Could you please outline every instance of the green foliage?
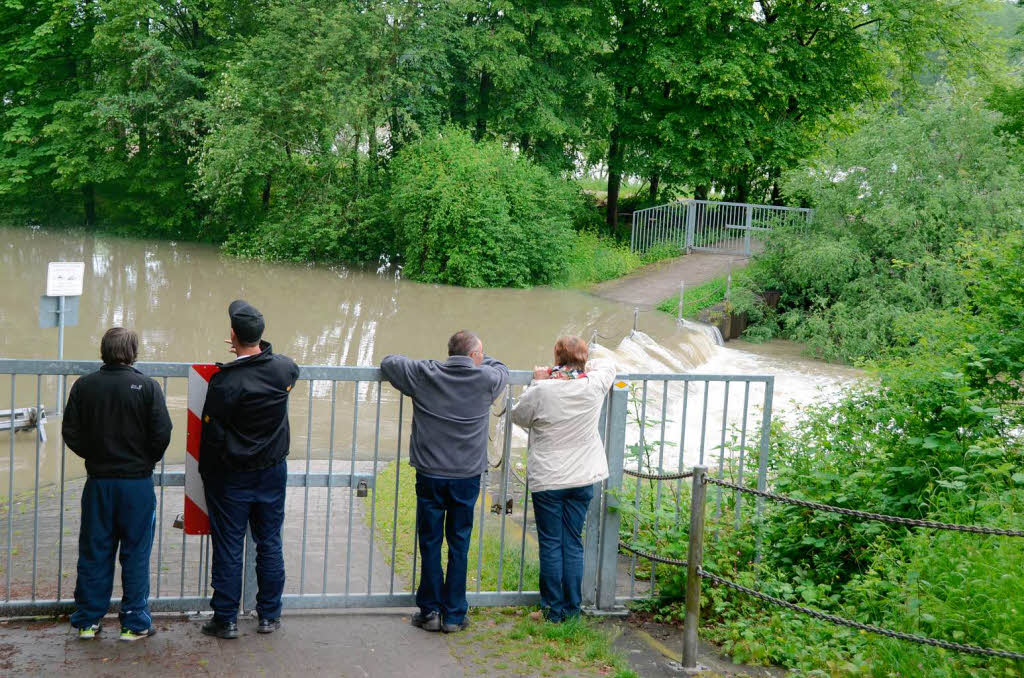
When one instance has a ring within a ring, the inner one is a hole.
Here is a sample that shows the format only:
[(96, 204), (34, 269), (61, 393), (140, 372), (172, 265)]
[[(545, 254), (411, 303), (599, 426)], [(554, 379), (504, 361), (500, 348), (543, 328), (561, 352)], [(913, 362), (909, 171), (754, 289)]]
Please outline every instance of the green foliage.
[(565, 259), (566, 273), (566, 283), (571, 286), (582, 286), (624, 276), (643, 264), (641, 259), (637, 254), (630, 251), (628, 246), (616, 243), (613, 239), (600, 235), (592, 231), (583, 231), (575, 235), (572, 249), (568, 253)]
[(474, 142), (468, 133), (451, 127), (435, 138), (426, 138), (405, 148), (392, 162), (391, 212), (407, 276), (416, 280), (477, 287), (488, 286), (520, 287), (560, 281), (572, 238), (570, 203), (579, 199), (576, 191), (566, 182), (494, 142)]
[(998, 116), (977, 107), (940, 102), (900, 117), (884, 115), (867, 123), (859, 132), (834, 145), (829, 154), (785, 176), (787, 191), (816, 207), (814, 226), (805, 233), (786, 227), (775, 233), (751, 270), (753, 287), (782, 291), (778, 317), (773, 319), (783, 334), (804, 342), (825, 358), (852, 361), (907, 351), (926, 337), (932, 324), (967, 301), (967, 284), (960, 271), (969, 244), (981, 238), (997, 238), (1014, 231), (1024, 217), (1024, 179), (997, 130)]

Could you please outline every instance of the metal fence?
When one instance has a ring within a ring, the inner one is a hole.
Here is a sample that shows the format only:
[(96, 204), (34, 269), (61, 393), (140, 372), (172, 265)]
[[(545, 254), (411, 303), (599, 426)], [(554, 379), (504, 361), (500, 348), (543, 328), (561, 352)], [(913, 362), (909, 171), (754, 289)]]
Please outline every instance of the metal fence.
[(813, 209), (702, 200), (683, 200), (677, 202), (635, 211), (632, 216), (631, 251), (644, 252), (657, 245), (669, 244), (687, 252), (696, 251), (749, 256), (761, 247), (764, 235), (781, 227), (805, 228), (812, 222)]
[[(377, 367), (303, 366), (289, 406), (292, 434), (284, 535), (287, 581), (283, 605), (290, 609), (414, 606), (418, 571), (414, 521), (408, 517), (414, 492), (405, 449), (412, 413), (411, 403), (383, 381)], [(681, 470), (685, 461), (713, 462), (733, 480), (756, 461), (759, 488), (765, 486), (773, 377), (758, 376), (673, 374), (623, 374), (609, 393), (601, 421), (611, 475), (590, 506), (585, 531), (584, 604), (613, 611), (621, 602), (650, 594), (655, 577), (637, 577), (637, 560), (618, 556), (620, 531), (631, 531), (618, 510), (631, 485), (623, 476), (670, 465)], [(3, 566), (0, 617), (64, 613), (72, 611), (79, 515), (78, 503), (85, 477), (81, 464), (53, 431), (49, 438), (12, 428), (8, 434), (6, 500), (0, 504), (0, 562)], [(527, 438), (511, 426), (509, 405), (531, 378), (529, 371), (513, 371), (503, 402), (496, 403), (489, 453), (491, 465), (482, 485), (470, 556), (469, 603), (474, 606), (534, 604), (538, 603), (536, 550), (527, 482), (519, 472), (526, 459)], [(184, 503), (184, 441), (188, 363), (141, 363), (136, 366), (163, 386), (175, 426), (175, 439), (153, 476), (157, 497), (157, 526), (151, 563), (153, 611), (208, 610), (210, 551), (209, 537), (187, 536), (172, 525)], [(11, 411), (19, 400), (35, 405), (64, 399), (74, 379), (97, 369), (100, 363), (88, 361), (0, 360), (0, 375), (9, 375)], [(256, 591), (254, 549), (247, 539), (243, 586), (243, 610), (254, 609)], [(679, 491), (679, 482), (655, 489), (655, 504)], [(634, 497), (641, 498), (641, 479), (637, 479)], [(115, 581), (114, 608), (121, 594)]]

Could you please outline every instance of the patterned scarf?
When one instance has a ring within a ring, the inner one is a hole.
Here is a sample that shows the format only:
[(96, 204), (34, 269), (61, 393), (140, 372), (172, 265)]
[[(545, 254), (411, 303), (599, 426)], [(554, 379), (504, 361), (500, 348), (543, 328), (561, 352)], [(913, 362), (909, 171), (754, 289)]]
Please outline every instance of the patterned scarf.
[(563, 379), (568, 380), (584, 378), (588, 377), (584, 371), (562, 366), (556, 366), (551, 369), (550, 376), (551, 379)]

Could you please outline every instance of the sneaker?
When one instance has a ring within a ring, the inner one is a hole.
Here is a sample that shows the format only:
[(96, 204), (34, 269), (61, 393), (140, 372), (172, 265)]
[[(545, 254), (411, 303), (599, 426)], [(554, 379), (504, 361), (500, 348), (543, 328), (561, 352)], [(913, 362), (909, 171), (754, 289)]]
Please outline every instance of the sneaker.
[(257, 629), (257, 633), (266, 634), (272, 633), (277, 630), (280, 629), (281, 625), (280, 619), (263, 619), (261, 618), (258, 623)]
[(212, 619), (201, 626), (201, 631), (203, 634), (224, 639), (235, 639), (239, 637), (238, 627), (236, 622), (220, 622), (214, 619)]
[(447, 634), (459, 632), (467, 629), (471, 625), (467, 617), (462, 622), (457, 624), (445, 622), (442, 626), (441, 630)]
[(417, 612), (412, 617), (411, 624), (426, 631), (433, 632), (437, 632), (441, 630), (441, 620), (440, 615), (436, 610), (428, 613)]
[(96, 635), (101, 632), (101, 628), (100, 624), (94, 624), (87, 627), (77, 628), (79, 640), (87, 640), (94, 639)]
[(156, 634), (156, 629), (152, 627), (142, 631), (134, 631), (126, 627), (121, 627), (120, 640), (125, 641), (134, 641), (149, 637)]

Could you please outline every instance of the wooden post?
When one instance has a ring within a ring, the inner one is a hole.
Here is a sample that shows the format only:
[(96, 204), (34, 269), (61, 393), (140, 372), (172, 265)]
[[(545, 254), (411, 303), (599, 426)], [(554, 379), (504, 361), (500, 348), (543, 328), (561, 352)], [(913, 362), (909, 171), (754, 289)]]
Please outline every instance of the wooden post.
[(687, 559), (687, 576), (685, 600), (685, 611), (683, 637), (683, 668), (689, 671), (697, 669), (697, 653), (701, 587), (700, 569), (702, 565), (704, 521), (706, 491), (705, 478), (708, 468), (704, 466), (695, 466), (693, 476), (691, 498), (691, 510)]

